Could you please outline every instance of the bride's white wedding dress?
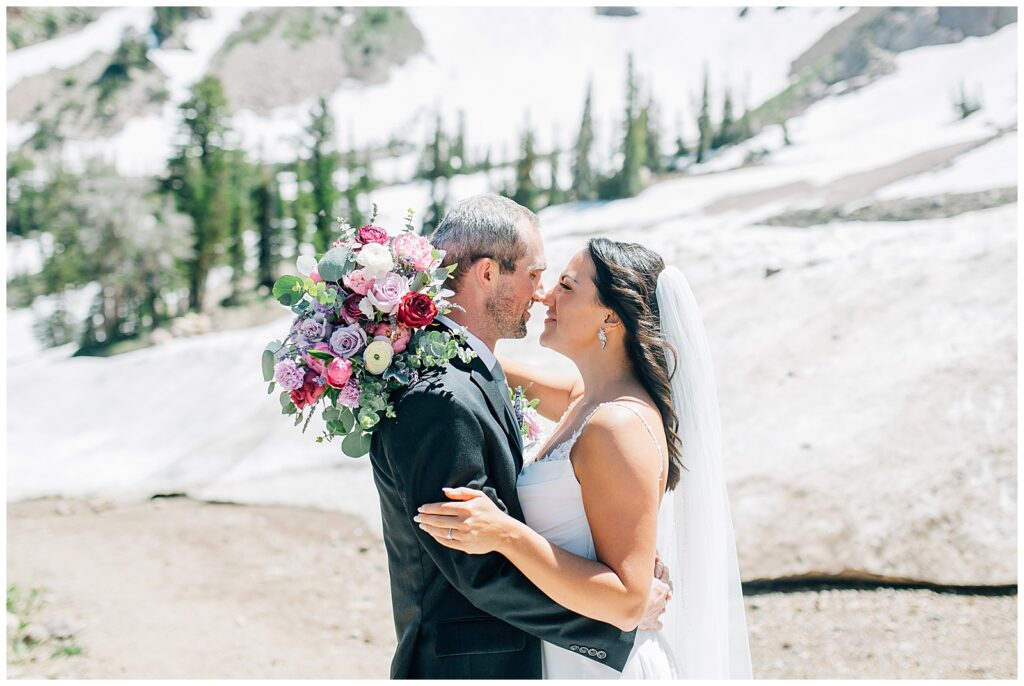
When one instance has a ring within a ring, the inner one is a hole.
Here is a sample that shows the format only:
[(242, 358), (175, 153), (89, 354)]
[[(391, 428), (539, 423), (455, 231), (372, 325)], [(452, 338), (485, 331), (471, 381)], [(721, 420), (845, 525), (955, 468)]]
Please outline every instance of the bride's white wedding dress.
[[(578, 556), (596, 560), (595, 547), (583, 503), (581, 489), (569, 457), (572, 447), (595, 412), (606, 402), (593, 409), (573, 435), (552, 448), (546, 453), (526, 462), (518, 477), (517, 490), (527, 525), (554, 544)], [(613, 669), (579, 653), (594, 650), (587, 646), (578, 646), (574, 652), (546, 642), (542, 645), (543, 679), (672, 679), (684, 677), (663, 631), (638, 631), (633, 649), (621, 674)], [(630, 409), (644, 422), (651, 439), (662, 450), (651, 428), (636, 409), (627, 403), (614, 403)], [(659, 532), (665, 508), (665, 497), (659, 517)]]

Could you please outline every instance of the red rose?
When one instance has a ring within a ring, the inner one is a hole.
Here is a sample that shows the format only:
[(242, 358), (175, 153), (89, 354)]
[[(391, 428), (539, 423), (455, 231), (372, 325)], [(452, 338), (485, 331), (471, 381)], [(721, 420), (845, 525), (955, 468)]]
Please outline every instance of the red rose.
[(437, 313), (437, 309), (432, 299), (424, 293), (410, 292), (403, 296), (397, 308), (396, 317), (398, 323), (411, 328), (421, 328), (432, 322)]
[(387, 245), (390, 239), (385, 229), (370, 225), (362, 227), (358, 230), (357, 237), (358, 241), (363, 244), (375, 243)]
[(302, 387), (290, 392), (290, 397), (292, 401), (299, 410), (303, 409), (307, 405), (315, 404), (325, 391), (325, 386), (318, 385), (315, 379), (319, 376), (316, 372), (311, 370), (307, 370)]
[(359, 308), (359, 305), (364, 296), (357, 294), (352, 294), (344, 300), (342, 308), (342, 317), (347, 323), (351, 324), (355, 323), (360, 319), (365, 317)]

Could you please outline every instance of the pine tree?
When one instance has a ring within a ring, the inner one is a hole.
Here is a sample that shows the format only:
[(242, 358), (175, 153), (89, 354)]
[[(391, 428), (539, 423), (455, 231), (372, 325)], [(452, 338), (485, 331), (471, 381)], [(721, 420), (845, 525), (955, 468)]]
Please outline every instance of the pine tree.
[(636, 196), (642, 188), (640, 169), (645, 165), (646, 149), (646, 136), (645, 123), (641, 118), (638, 105), (638, 86), (634, 71), (632, 53), (628, 54), (627, 72), (627, 98), (625, 114), (625, 134), (623, 142), (623, 163), (616, 182), (616, 196), (621, 198)]
[(647, 168), (654, 174), (664, 171), (665, 167), (661, 151), (661, 141), (657, 118), (657, 110), (653, 98), (649, 98), (647, 103), (641, 112), (642, 127), (645, 131), (645, 158)]
[(259, 170), (259, 182), (253, 192), (254, 217), (259, 232), (258, 257), (258, 285), (272, 288), (275, 278), (275, 265), (280, 253), (280, 246), (278, 210), (280, 203), (279, 193), (274, 174), (268, 165), (262, 164)]
[(550, 181), (548, 191), (547, 206), (562, 204), (565, 200), (565, 194), (559, 185), (558, 179), (560, 151), (555, 147), (550, 156)]
[(316, 226), (313, 243), (317, 253), (323, 253), (329, 249), (335, 238), (332, 234), (331, 223), (334, 219), (338, 194), (333, 178), (338, 165), (338, 154), (333, 150), (334, 122), (325, 98), (321, 97), (312, 112), (312, 120), (308, 130), (312, 140), (310, 151), (310, 180), (312, 184), (312, 209), (316, 216)]
[(591, 160), (594, 137), (592, 119), (592, 84), (588, 83), (582, 118), (580, 127), (573, 153), (572, 162), (572, 172), (573, 180), (571, 190), (572, 197), (576, 200), (588, 200), (596, 197), (596, 177)]
[(452, 163), (453, 169), (463, 173), (467, 172), (469, 165), (466, 157), (465, 134), (465, 112), (460, 110), (458, 116), (458, 125), (456, 137), (451, 147), (450, 157)]
[(189, 215), (193, 221), (192, 255), (184, 261), (189, 287), (189, 310), (201, 311), (205, 301), (206, 280), (210, 270), (220, 257), (230, 218), (229, 197), (229, 171), (223, 144), (224, 135), (227, 131), (226, 100), (222, 85), (216, 77), (206, 76), (196, 83), (189, 98), (182, 104), (184, 141), (169, 162), (169, 173), (165, 187), (175, 195), (179, 210)]
[(714, 133), (710, 117), (709, 100), (709, 89), (708, 68), (705, 64), (701, 101), (697, 121), (698, 135), (699, 133), (698, 144), (696, 154), (696, 161), (698, 164), (704, 161), (705, 152), (710, 149)]
[(428, 237), (432, 235), (442, 220), (447, 211), (447, 207), (449, 203), (448, 192), (448, 180), (440, 177), (435, 179), (431, 183), (431, 203), (425, 215), (421, 228), (420, 234)]
[(732, 100), (730, 91), (726, 88), (724, 98), (722, 119), (717, 133), (713, 138), (711, 148), (718, 148), (730, 145), (736, 142), (738, 138), (735, 122), (733, 116), (733, 111)]
[(306, 170), (307, 166), (306, 162), (300, 158), (295, 160), (294, 169), (296, 176), (296, 197), (291, 203), (290, 211), (292, 219), (295, 223), (294, 229), (295, 255), (300, 254), (300, 246), (307, 241), (307, 228), (310, 200), (309, 194), (304, 188), (306, 181), (307, 174)]
[(754, 135), (749, 108), (745, 108), (743, 114), (739, 120), (736, 127), (736, 142), (740, 142), (749, 139)]
[(420, 167), (420, 176), (427, 180), (432, 181), (438, 178), (450, 178), (453, 174), (448, 143), (444, 132), (441, 114), (438, 112), (436, 118), (436, 125), (433, 140), (426, 146)]
[(534, 137), (528, 122), (522, 140), (522, 154), (516, 165), (516, 188), (512, 200), (534, 211), (539, 210), (538, 203), (539, 190), (532, 178), (533, 170), (537, 160), (537, 155), (534, 149)]
[(676, 123), (677, 136), (675, 141), (676, 147), (675, 158), (683, 158), (689, 154), (689, 150), (683, 137), (683, 129), (681, 116), (678, 115)]
[(228, 252), (229, 265), (231, 269), (230, 285), (232, 290), (225, 304), (234, 305), (238, 303), (242, 290), (242, 281), (245, 275), (247, 258), (244, 234), (248, 227), (249, 206), (248, 197), (250, 191), (249, 186), (247, 165), (242, 151), (231, 151), (227, 156), (230, 179), (230, 193), (229, 197), (230, 209)]

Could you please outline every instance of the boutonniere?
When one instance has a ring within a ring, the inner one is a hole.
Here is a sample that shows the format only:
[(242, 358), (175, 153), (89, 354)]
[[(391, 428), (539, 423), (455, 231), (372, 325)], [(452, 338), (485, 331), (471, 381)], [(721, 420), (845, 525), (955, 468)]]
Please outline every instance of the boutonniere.
[(521, 436), (526, 445), (537, 440), (541, 432), (541, 426), (538, 413), (536, 409), (540, 399), (528, 400), (524, 390), (521, 386), (517, 386), (514, 390), (508, 386), (509, 395)]

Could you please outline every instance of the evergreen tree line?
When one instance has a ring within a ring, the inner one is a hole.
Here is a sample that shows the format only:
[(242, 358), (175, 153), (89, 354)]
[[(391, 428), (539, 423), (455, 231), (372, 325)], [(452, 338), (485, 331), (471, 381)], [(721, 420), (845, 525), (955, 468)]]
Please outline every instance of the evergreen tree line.
[[(324, 253), (337, 237), (336, 217), (343, 216), (356, 227), (367, 219), (368, 195), (376, 186), (369, 152), (335, 150), (333, 117), (322, 97), (313, 109), (300, 155), (292, 162), (278, 165), (250, 161), (233, 140), (223, 87), (217, 78), (208, 75), (196, 83), (183, 106), (179, 142), (169, 162), (166, 175), (155, 180), (121, 180), (114, 170), (92, 163), (83, 174), (71, 174), (58, 165), (48, 179), (39, 183), (28, 159), (14, 154), (8, 159), (7, 216), (9, 235), (49, 235), (49, 245), (40, 274), (16, 277), (8, 283), (13, 301), (26, 306), (37, 295), (56, 295), (56, 307), (37, 333), (51, 346), (77, 341), (82, 352), (101, 352), (116, 344), (136, 339), (178, 316), (211, 310), (209, 278), (215, 267), (228, 266), (227, 296), (218, 303), (222, 308), (247, 304), (268, 291), (287, 267), (281, 261), (298, 255), (304, 245)], [(65, 293), (92, 283), (100, 286), (86, 321), (72, 322)], [(290, 202), (282, 199), (280, 185), (290, 175), (297, 190)]]
[[(35, 295), (58, 294), (58, 306), (42, 333), (52, 345), (78, 340), (83, 350), (95, 350), (138, 337), (185, 313), (208, 311), (209, 277), (214, 268), (228, 266), (227, 294), (219, 306), (245, 305), (271, 285), (281, 272), (282, 261), (310, 248), (324, 253), (337, 235), (337, 216), (358, 227), (368, 219), (369, 195), (376, 187), (370, 150), (337, 150), (335, 124), (324, 97), (313, 107), (300, 151), (295, 161), (276, 165), (251, 161), (234, 141), (223, 86), (216, 77), (206, 76), (196, 83), (182, 109), (180, 140), (168, 164), (168, 171), (150, 190), (116, 182), (116, 172), (93, 167), (80, 176), (58, 169), (44, 183), (34, 182), (30, 163), (14, 154), (8, 159), (7, 214), (9, 234), (49, 233), (53, 239), (40, 274), (10, 281), (12, 300), (26, 305)], [(538, 152), (530, 125), (525, 126), (516, 158), (494, 163), (489, 148), (476, 157), (467, 149), (465, 116), (460, 112), (455, 132), (448, 133), (439, 114), (415, 174), (431, 183), (431, 203), (424, 213), (423, 232), (429, 235), (443, 216), (448, 204), (448, 182), (456, 175), (510, 167), (511, 182), (495, 190), (534, 210), (567, 201), (634, 197), (655, 176), (679, 167), (680, 160), (700, 163), (713, 151), (752, 136), (748, 113), (736, 119), (731, 95), (726, 91), (721, 116), (712, 121), (707, 69), (697, 111), (697, 140), (688, 145), (679, 134), (673, 153), (664, 153), (656, 100), (644, 94), (630, 55), (627, 65), (627, 86), (614, 169), (604, 172), (596, 166), (592, 85), (588, 85), (579, 129), (572, 149)], [(70, 321), (61, 294), (89, 283), (100, 284), (91, 313), (85, 322)], [(291, 179), (296, 191), (287, 202), (281, 197), (280, 181)], [(560, 162), (568, 156), (570, 184), (560, 185)], [(539, 181), (536, 166), (546, 159), (548, 177)], [(104, 194), (105, 202), (90, 202), (96, 192)]]
[[(721, 115), (713, 118), (708, 72), (705, 68), (701, 92), (695, 107), (697, 139), (688, 144), (678, 131), (672, 152), (665, 153), (658, 106), (652, 94), (642, 95), (643, 89), (635, 70), (632, 55), (627, 58), (626, 99), (620, 125), (621, 136), (613, 157), (619, 162), (611, 172), (601, 172), (596, 164), (592, 83), (587, 86), (580, 126), (572, 149), (564, 151), (555, 148), (548, 152), (537, 152), (534, 132), (528, 124), (524, 127), (517, 158), (495, 163), (489, 150), (477, 161), (467, 156), (465, 140), (466, 130), (464, 116), (460, 113), (457, 131), (454, 135), (447, 133), (438, 114), (432, 137), (424, 144), (417, 177), (431, 181), (432, 204), (425, 216), (424, 231), (428, 233), (443, 216), (447, 201), (447, 182), (455, 175), (511, 167), (513, 172), (511, 182), (494, 190), (533, 210), (568, 201), (617, 199), (635, 196), (648, 184), (651, 177), (694, 163), (703, 163), (712, 152), (746, 140), (753, 135), (750, 113), (746, 108), (738, 117), (732, 93), (725, 89)], [(571, 181), (564, 189), (560, 183), (560, 162), (568, 154)], [(547, 161), (548, 171), (546, 178), (539, 180), (536, 168), (540, 161)]]

